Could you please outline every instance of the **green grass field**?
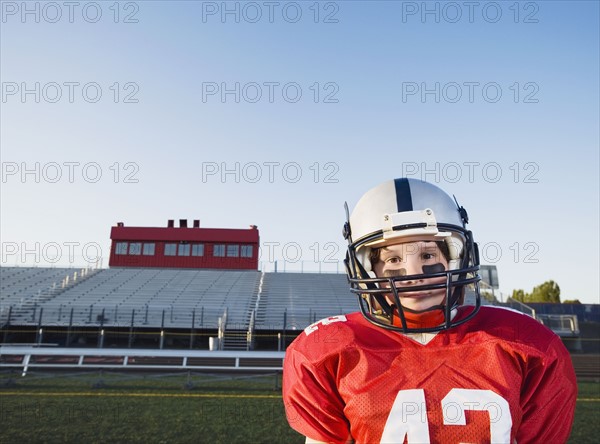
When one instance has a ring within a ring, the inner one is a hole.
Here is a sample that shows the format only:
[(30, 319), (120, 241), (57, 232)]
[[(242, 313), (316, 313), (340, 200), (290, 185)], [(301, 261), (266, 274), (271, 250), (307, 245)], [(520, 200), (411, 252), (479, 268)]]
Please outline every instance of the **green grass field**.
[[(98, 373), (51, 375), (30, 372), (25, 378), (5, 373), (0, 376), (0, 443), (107, 443), (302, 443), (305, 439), (289, 428), (286, 421), (280, 391), (280, 377), (276, 375), (234, 377), (225, 375), (142, 375)], [(597, 443), (600, 435), (600, 383), (583, 382), (578, 385), (580, 391), (571, 443)]]

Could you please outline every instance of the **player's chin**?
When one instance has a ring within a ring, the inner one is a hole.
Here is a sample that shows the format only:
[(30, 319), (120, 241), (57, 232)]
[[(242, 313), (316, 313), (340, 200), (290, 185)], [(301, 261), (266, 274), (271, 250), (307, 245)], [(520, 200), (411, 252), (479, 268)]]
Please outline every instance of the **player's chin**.
[(426, 310), (434, 306), (441, 305), (445, 297), (445, 293), (405, 293), (400, 296), (400, 301), (403, 307), (413, 310), (417, 311), (421, 311)]

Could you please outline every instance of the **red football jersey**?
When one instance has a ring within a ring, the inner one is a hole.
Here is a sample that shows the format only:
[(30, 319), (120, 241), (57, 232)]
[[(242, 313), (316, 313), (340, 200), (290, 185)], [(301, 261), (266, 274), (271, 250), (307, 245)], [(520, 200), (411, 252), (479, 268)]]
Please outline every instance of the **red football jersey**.
[[(315, 440), (327, 442), (386, 443), (509, 443), (565, 443), (570, 433), (576, 401), (577, 386), (570, 356), (559, 337), (529, 316), (505, 309), (483, 306), (474, 318), (464, 324), (437, 334), (425, 345), (408, 336), (372, 325), (359, 313), (330, 317), (308, 327), (287, 349), (284, 364), (283, 394), (288, 422), (298, 432)], [(462, 307), (457, 316), (465, 315)]]

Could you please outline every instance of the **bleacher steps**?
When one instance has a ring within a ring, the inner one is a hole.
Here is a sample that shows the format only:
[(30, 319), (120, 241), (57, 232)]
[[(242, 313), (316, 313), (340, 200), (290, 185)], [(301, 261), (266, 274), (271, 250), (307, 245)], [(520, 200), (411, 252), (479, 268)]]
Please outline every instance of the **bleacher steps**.
[(600, 355), (594, 354), (571, 354), (571, 356), (575, 372), (578, 378), (591, 379), (596, 380), (600, 380)]
[(247, 331), (243, 330), (226, 330), (223, 337), (223, 350), (247, 350)]

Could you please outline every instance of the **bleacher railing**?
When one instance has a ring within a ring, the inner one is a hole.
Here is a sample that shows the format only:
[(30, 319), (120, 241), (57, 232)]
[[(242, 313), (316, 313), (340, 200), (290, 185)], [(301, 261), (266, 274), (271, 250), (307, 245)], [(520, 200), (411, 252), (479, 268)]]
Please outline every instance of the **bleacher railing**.
[(509, 297), (506, 302), (505, 305), (529, 315), (535, 319), (537, 319), (536, 315), (536, 311), (531, 307), (521, 302), (516, 300), (511, 297)]
[(223, 314), (222, 309), (199, 307), (191, 310), (186, 307), (178, 307), (173, 304), (166, 305), (162, 304), (155, 305), (149, 304), (137, 307), (114, 305), (75, 305), (61, 304), (55, 305), (46, 303), (42, 306), (32, 305), (34, 306), (26, 308), (15, 306), (2, 306), (3, 324), (16, 325), (41, 325), (61, 327), (72, 326), (92, 327), (97, 326), (131, 327), (155, 327), (196, 328), (218, 328), (218, 320)]
[(225, 308), (225, 310), (222, 316), (223, 317), (218, 318), (218, 349), (223, 351), (225, 333), (227, 324), (227, 308)]
[(346, 313), (341, 307), (335, 311), (307, 309), (284, 310), (278, 314), (271, 314), (268, 320), (261, 322), (256, 321), (256, 310), (250, 311), (250, 323), (232, 318), (227, 310), (203, 307), (190, 309), (172, 304), (166, 305), (145, 305), (138, 308), (115, 305), (110, 306), (98, 305), (45, 305), (22, 310), (12, 306), (3, 307), (5, 325), (60, 327), (79, 327), (154, 328), (201, 329), (215, 329), (223, 336), (228, 329), (239, 330), (247, 330), (251, 336), (256, 329), (265, 330), (300, 330), (325, 317)]
[(254, 329), (256, 310), (253, 310), (250, 317), (249, 325), (247, 333), (247, 348), (246, 348), (248, 351), (253, 350), (254, 346)]
[(537, 319), (560, 336), (579, 336), (580, 332), (578, 322), (577, 315), (562, 315), (542, 314), (538, 314)]

